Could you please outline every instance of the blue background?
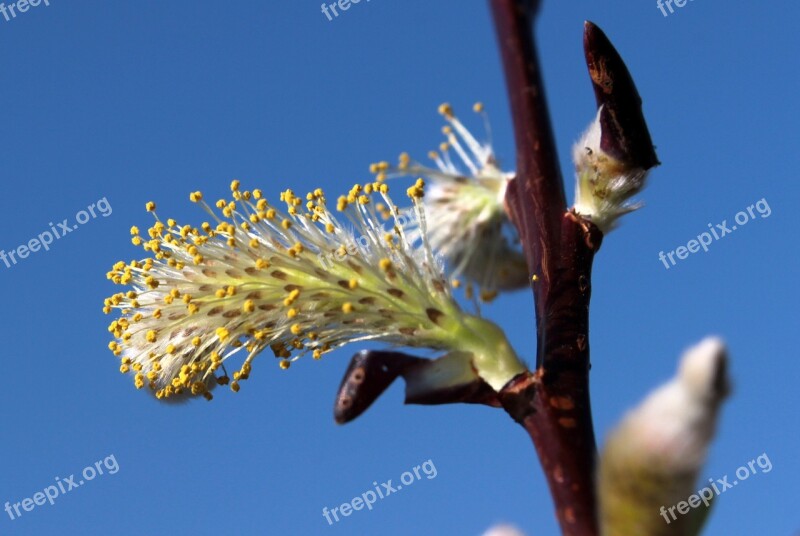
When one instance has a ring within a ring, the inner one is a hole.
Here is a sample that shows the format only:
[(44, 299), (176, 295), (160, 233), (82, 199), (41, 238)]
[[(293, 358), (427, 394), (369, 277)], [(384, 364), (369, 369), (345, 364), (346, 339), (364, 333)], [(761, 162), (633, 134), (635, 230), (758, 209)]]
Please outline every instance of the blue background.
[[(515, 523), (530, 536), (557, 534), (551, 501), (528, 438), (502, 411), (473, 406), (403, 407), (399, 382), (360, 419), (342, 428), (331, 419), (333, 397), (354, 346), (317, 361), (301, 360), (288, 372), (259, 363), (238, 396), (220, 391), (214, 401), (164, 407), (132, 387), (109, 351), (102, 299), (116, 290), (104, 276), (114, 261), (140, 255), (129, 241), (129, 226), (151, 224), (143, 203), (154, 198), (161, 216), (198, 223), (204, 218), (187, 196), (197, 188), (212, 198), (225, 195), (232, 177), (275, 197), (281, 189), (325, 187), (331, 195), (368, 178), (368, 163), (407, 151), (421, 159), (441, 141), (436, 105), (449, 100), (479, 133), (482, 127), (468, 107), (483, 100), (492, 117), (496, 151), (513, 168), (513, 142), (502, 75), (486, 1), (364, 0), (331, 22), (320, 12), (319, 1), (52, 1), (0, 24), (0, 137), (2, 141), (0, 249), (11, 250), (105, 196), (114, 210), (108, 218), (100, 217), (9, 269), (0, 263), (4, 373), (0, 449), (0, 505), (20, 500), (112, 453), (121, 468), (12, 521), (0, 510), (0, 534), (123, 534), (476, 535), (500, 520)], [(545, 2), (538, 25), (543, 67), (569, 197), (572, 191), (570, 146), (594, 115), (594, 101), (582, 55), (582, 21), (591, 18), (608, 33), (634, 74), (662, 164), (640, 197), (647, 205), (606, 238), (595, 264), (592, 316), (593, 402), (599, 439), (650, 390), (672, 375), (681, 350), (708, 334), (720, 334), (730, 343), (735, 393), (726, 406), (704, 478), (720, 478), (765, 452), (775, 466), (720, 496), (707, 534), (791, 534), (800, 527), (797, 504), (798, 460), (797, 241), (793, 211), (797, 208), (797, 6), (698, 0), (665, 18), (652, 2)], [(329, 527), (321, 507), (334, 507), (430, 458), (439, 473)], [(674, 249), (764, 197), (773, 211), (666, 271), (658, 252)], [(532, 359), (532, 298), (527, 291), (499, 298), (484, 314), (502, 324), (520, 353)]]

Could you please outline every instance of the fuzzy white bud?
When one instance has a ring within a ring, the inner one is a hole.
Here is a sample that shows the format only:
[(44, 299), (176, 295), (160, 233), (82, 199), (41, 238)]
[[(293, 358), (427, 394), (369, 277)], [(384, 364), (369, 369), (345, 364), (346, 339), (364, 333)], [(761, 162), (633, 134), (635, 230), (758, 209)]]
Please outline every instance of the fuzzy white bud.
[[(673, 534), (689, 535), (696, 522), (695, 516), (687, 516), (668, 526), (659, 515), (659, 508), (670, 506), (694, 493), (697, 476), (706, 458), (707, 450), (715, 432), (719, 406), (729, 390), (726, 368), (727, 359), (724, 344), (718, 338), (708, 338), (684, 353), (677, 375), (670, 381), (653, 392), (636, 408), (627, 414), (620, 425), (611, 433), (601, 456), (598, 484), (600, 493), (602, 535), (607, 536), (620, 536), (634, 534), (662, 535)], [(676, 524), (685, 528), (677, 532)], [(705, 513), (698, 510), (697, 515)]]

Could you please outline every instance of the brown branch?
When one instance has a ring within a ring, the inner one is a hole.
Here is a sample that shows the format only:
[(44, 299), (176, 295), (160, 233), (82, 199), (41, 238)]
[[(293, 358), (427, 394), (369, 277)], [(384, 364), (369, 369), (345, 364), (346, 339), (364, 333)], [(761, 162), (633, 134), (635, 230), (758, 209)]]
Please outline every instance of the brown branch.
[[(560, 240), (561, 217), (566, 209), (566, 202), (556, 148), (544, 91), (535, 44), (531, 30), (534, 17), (539, 5), (539, 0), (490, 0), (507, 83), (517, 149), (517, 178), (509, 185), (506, 197), (507, 208), (518, 229), (531, 275), (536, 274), (539, 280), (534, 289), (537, 312), (537, 338), (541, 341), (543, 337), (541, 321), (545, 318), (546, 302), (552, 280), (550, 276)], [(537, 366), (541, 365), (544, 355), (540, 346), (537, 352)]]
[(570, 536), (593, 536), (597, 535), (596, 498), (594, 482), (596, 450), (590, 402), (588, 324), (592, 259), (602, 240), (602, 235), (597, 228), (571, 212), (563, 214), (559, 253), (551, 266), (552, 283), (546, 309), (546, 317), (540, 322), (544, 339), (539, 341), (539, 349), (547, 358), (535, 372), (519, 376), (504, 388), (499, 395), (504, 408), (530, 434), (549, 485), (563, 534)]
[(514, 379), (499, 394), (505, 410), (525, 428), (533, 441), (550, 488), (563, 534), (569, 536), (593, 536), (598, 533), (594, 479), (596, 451), (589, 396), (588, 318), (592, 259), (602, 240), (602, 233), (593, 225), (567, 210), (561, 175), (539, 67), (532, 27), (539, 0), (490, 0), (506, 77), (517, 146), (517, 174), (505, 195), (510, 217), (517, 227), (529, 266), (536, 306), (537, 340), (537, 371)]

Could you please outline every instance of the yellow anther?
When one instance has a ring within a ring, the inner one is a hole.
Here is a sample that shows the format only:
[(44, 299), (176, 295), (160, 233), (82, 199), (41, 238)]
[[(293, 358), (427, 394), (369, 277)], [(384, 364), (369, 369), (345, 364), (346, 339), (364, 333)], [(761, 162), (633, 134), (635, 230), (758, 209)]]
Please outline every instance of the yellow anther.
[(407, 189), (407, 195), (413, 199), (421, 199), (424, 195), (424, 181), (421, 177), (416, 181), (415, 185)]
[(438, 108), (438, 112), (445, 117), (449, 119), (453, 117), (453, 110), (450, 104), (448, 103), (442, 103)]
[(202, 200), (202, 194), (199, 190), (194, 192), (190, 193), (190, 201), (194, 202), (198, 202)]
[(483, 103), (479, 102), (476, 102), (473, 106), (473, 110), (475, 113), (479, 113), (483, 112), (484, 108), (484, 107)]
[(224, 327), (220, 327), (216, 329), (216, 334), (220, 341), (224, 342), (228, 339), (230, 335), (228, 330)]
[(152, 212), (155, 211), (156, 207), (156, 205), (154, 202), (150, 201), (146, 203), (145, 207), (148, 212)]
[(354, 311), (354, 308), (352, 304), (353, 303), (347, 302), (342, 305), (342, 309), (341, 307), (343, 313), (350, 313)]
[(157, 334), (155, 330), (148, 330), (146, 334), (146, 340), (151, 343), (155, 342), (157, 338)]
[(252, 313), (255, 309), (255, 302), (250, 299), (245, 301), (242, 308), (244, 312), (248, 313)]

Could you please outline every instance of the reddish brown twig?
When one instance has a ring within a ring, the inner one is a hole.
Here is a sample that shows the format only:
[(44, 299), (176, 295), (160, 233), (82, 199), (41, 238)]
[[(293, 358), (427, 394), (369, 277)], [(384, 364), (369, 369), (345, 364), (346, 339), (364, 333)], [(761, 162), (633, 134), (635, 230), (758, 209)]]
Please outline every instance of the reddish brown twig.
[(597, 535), (596, 500), (594, 478), (596, 450), (589, 396), (589, 376), (588, 319), (592, 259), (602, 240), (602, 234), (594, 225), (567, 211), (561, 175), (539, 67), (532, 27), (539, 1), (533, 0), (490, 0), (506, 77), (517, 146), (517, 176), (508, 189), (506, 203), (511, 217), (517, 227), (529, 266), (536, 306), (537, 340), (537, 371), (517, 378), (502, 390), (500, 398), (507, 412), (526, 429), (533, 441), (550, 488), (563, 534), (571, 536)]
[[(595, 225), (566, 208), (563, 186), (535, 45), (533, 24), (539, 0), (490, 0), (507, 82), (517, 148), (517, 174), (506, 192), (506, 207), (517, 228), (528, 262), (536, 305), (537, 371), (517, 376), (498, 395), (506, 411), (526, 429), (533, 441), (550, 488), (564, 536), (593, 536), (598, 534), (596, 489), (594, 484), (596, 450), (589, 394), (589, 358), (588, 321), (593, 257), (602, 242), (602, 233)], [(601, 149), (625, 165), (647, 170), (658, 163), (641, 109), (641, 100), (626, 66), (603, 32), (587, 21), (584, 34), (585, 55), (601, 116)]]

